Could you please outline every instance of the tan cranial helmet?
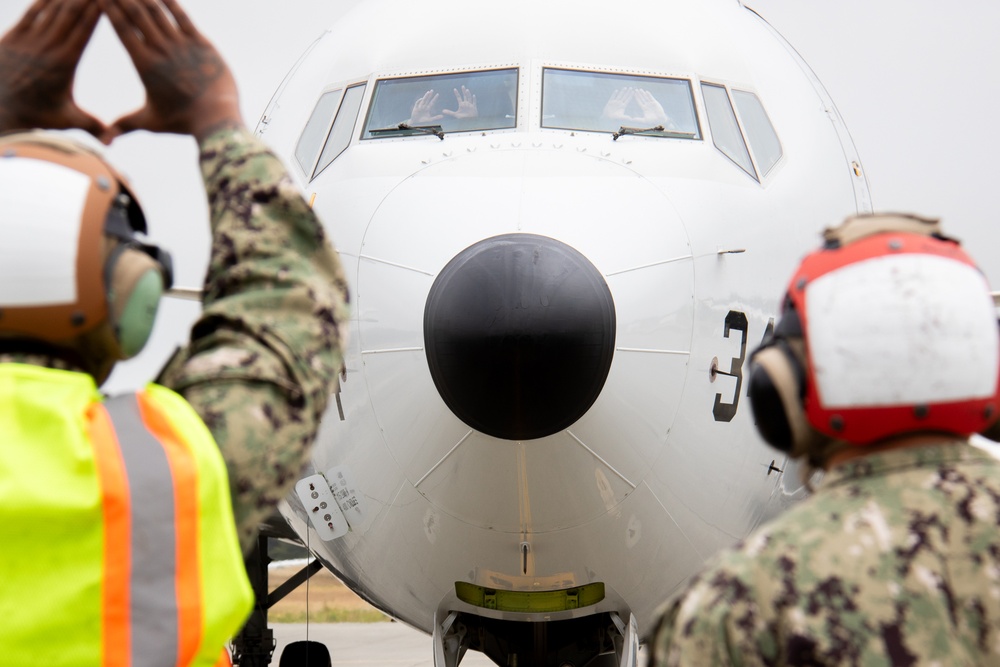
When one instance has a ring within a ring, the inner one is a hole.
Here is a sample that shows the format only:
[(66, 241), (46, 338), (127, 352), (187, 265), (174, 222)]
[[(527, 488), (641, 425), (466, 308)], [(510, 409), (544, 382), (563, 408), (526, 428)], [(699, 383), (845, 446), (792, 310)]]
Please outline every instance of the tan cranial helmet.
[(135, 233), (146, 233), (146, 221), (124, 178), (93, 150), (55, 133), (30, 132), (0, 136), (0, 350), (50, 349), (68, 356), (102, 382), (116, 361), (138, 354), (150, 334), (160, 296), (171, 281), (171, 263), (168, 253), (138, 240)]

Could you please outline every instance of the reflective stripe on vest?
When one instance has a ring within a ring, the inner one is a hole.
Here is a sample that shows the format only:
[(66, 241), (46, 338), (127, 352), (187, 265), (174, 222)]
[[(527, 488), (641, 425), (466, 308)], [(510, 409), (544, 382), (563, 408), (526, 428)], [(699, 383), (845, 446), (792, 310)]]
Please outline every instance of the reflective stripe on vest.
[[(128, 487), (131, 491), (131, 528), (129, 535), (131, 562), (129, 581), (130, 656), (132, 665), (177, 665), (181, 633), (175, 579), (177, 552), (175, 498), (175, 486), (169, 458), (164, 446), (146, 427), (142, 420), (137, 395), (126, 395), (106, 401), (105, 407), (113, 423), (125, 469)], [(192, 480), (178, 480), (182, 494)], [(200, 634), (200, 623), (196, 622), (190, 630)]]
[(239, 628), (253, 602), (236, 536), (224, 461), (205, 423), (180, 395), (152, 384), (139, 393), (102, 403), (92, 379), (81, 374), (16, 364), (0, 364), (0, 505), (0, 523), (6, 530), (0, 555), (0, 665), (7, 667), (76, 667), (80, 664), (107, 667), (212, 667), (218, 663), (223, 645)]

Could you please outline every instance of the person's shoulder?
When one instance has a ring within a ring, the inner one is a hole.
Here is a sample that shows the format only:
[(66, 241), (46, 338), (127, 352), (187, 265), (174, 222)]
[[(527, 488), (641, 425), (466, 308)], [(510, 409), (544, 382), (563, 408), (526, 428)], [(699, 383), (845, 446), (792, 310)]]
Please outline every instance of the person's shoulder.
[(706, 589), (715, 589), (729, 601), (771, 588), (782, 572), (802, 572), (808, 565), (808, 553), (832, 553), (846, 548), (849, 541), (844, 539), (844, 533), (849, 527), (844, 518), (852, 509), (821, 493), (806, 499), (770, 521), (762, 525), (731, 547), (717, 553), (692, 583)]
[(652, 639), (658, 665), (697, 664), (726, 664), (733, 654), (754, 655), (755, 628), (768, 625), (761, 616), (771, 616), (775, 606), (765, 603), (775, 597), (775, 591), (770, 590), (773, 582), (780, 579), (780, 573), (775, 571), (773, 533), (766, 529), (757, 531), (745, 540), (716, 554), (702, 570), (692, 579), (684, 590), (669, 601), (659, 612), (659, 620)]
[(844, 512), (862, 499), (850, 497), (844, 497), (838, 493), (821, 490), (799, 502), (768, 522), (759, 526), (746, 538), (739, 543), (740, 550), (753, 557), (773, 550), (786, 541), (800, 542), (811, 539), (824, 539), (837, 526), (842, 522)]
[(714, 589), (718, 593), (712, 598), (720, 596), (730, 601), (750, 596), (752, 590), (772, 579), (777, 569), (788, 568), (787, 561), (797, 559), (796, 550), (792, 547), (803, 534), (802, 528), (811, 525), (805, 515), (813, 516), (813, 511), (803, 511), (803, 505), (798, 505), (770, 522), (761, 526), (731, 547), (721, 550), (709, 560), (705, 567), (691, 582), (691, 589), (700, 588), (704, 592)]

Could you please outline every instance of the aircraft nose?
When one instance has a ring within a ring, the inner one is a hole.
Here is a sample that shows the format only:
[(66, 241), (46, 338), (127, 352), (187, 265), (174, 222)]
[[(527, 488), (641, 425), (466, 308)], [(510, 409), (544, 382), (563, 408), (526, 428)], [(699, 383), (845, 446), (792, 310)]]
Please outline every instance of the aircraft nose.
[(433, 380), (444, 402), (458, 418), (471, 427), (491, 436), (511, 440), (527, 440), (545, 437), (572, 425), (590, 408), (602, 390), (612, 362), (616, 330), (615, 308), (609, 287), (596, 267), (579, 251), (551, 237), (518, 233), (492, 237), (475, 243), (456, 255), (435, 278), (426, 302), (423, 322), (426, 355)]

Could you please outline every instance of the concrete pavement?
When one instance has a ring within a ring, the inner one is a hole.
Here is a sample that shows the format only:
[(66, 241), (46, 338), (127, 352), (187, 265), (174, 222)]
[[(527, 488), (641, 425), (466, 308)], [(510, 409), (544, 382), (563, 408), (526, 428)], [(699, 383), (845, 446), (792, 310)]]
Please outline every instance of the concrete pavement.
[[(277, 667), (282, 650), (287, 643), (308, 639), (324, 643), (330, 651), (333, 667), (433, 667), (431, 637), (400, 623), (340, 623), (308, 624), (272, 624), (277, 644), (272, 665)], [(481, 653), (469, 651), (461, 662), (461, 667), (495, 667), (494, 663)], [(640, 653), (639, 665), (645, 665), (646, 653), (644, 648)]]
[[(271, 624), (277, 644), (272, 665), (278, 666), (281, 651), (287, 643), (308, 639), (324, 643), (330, 651), (333, 667), (377, 666), (382, 667), (433, 667), (431, 637), (398, 622), (387, 623), (339, 623), (309, 624), (308, 630), (306, 624)], [(495, 667), (494, 663), (480, 653), (469, 651), (461, 663), (461, 667)]]

